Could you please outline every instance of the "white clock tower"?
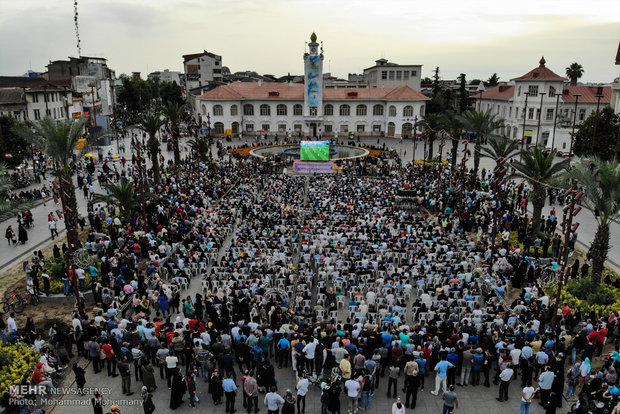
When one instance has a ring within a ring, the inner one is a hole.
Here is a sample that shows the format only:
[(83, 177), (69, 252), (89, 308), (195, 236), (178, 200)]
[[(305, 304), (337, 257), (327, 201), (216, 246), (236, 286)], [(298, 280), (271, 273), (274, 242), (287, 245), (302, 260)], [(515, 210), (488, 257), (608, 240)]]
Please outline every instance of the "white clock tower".
[(309, 52), (304, 54), (304, 102), (303, 115), (307, 130), (310, 136), (317, 137), (322, 134), (323, 108), (323, 60), (322, 47), (319, 54), (319, 45), (316, 34), (313, 32), (310, 39), (312, 41), (308, 44)]

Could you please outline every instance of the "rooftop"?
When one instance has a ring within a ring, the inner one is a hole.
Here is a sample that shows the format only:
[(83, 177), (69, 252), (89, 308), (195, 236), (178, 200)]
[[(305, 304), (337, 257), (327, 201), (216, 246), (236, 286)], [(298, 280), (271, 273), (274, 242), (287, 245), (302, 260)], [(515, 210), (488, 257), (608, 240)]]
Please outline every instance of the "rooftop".
[(219, 56), (214, 54), (215, 53), (207, 52), (205, 49), (202, 53), (198, 53), (185, 55), (182, 56), (185, 63), (190, 60), (203, 56), (208, 56), (212, 58), (216, 58), (221, 56)]
[(472, 96), (472, 98), (480, 99), (501, 100), (511, 100), (514, 95), (514, 86), (510, 85), (499, 85), (486, 90)]
[(599, 87), (595, 86), (566, 86), (563, 88), (562, 101), (565, 102), (575, 102), (576, 98), (575, 95), (580, 94), (578, 103), (596, 103), (598, 99), (597, 96), (598, 88), (601, 88), (601, 104), (609, 104), (611, 101), (612, 90), (610, 86), (603, 86)]
[(510, 80), (534, 80), (538, 81), (553, 80), (561, 80), (563, 81), (567, 79), (558, 75), (549, 69), (545, 67), (546, 61), (543, 56), (539, 63), (538, 67), (519, 77)]

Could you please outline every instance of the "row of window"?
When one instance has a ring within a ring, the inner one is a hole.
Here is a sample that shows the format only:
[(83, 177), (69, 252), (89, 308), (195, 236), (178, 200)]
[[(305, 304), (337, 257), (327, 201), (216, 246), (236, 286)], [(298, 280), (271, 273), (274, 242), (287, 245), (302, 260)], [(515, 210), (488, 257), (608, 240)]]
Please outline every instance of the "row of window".
[[(351, 105), (343, 104), (338, 107), (339, 116), (351, 116)], [(276, 105), (276, 116), (288, 116), (288, 109), (287, 105), (281, 104)], [(366, 116), (368, 112), (367, 106), (363, 104), (355, 106), (355, 112), (356, 116)], [(261, 116), (271, 116), (271, 106), (263, 103), (259, 108), (259, 112)], [(375, 116), (384, 116), (384, 105), (377, 104), (372, 107), (372, 114)], [(244, 116), (252, 116), (255, 114), (254, 109), (254, 105), (250, 104), (246, 104), (242, 106)], [(414, 107), (410, 105), (403, 107), (402, 114), (403, 117), (414, 117)], [(213, 116), (224, 116), (224, 109), (222, 105), (213, 105)], [(334, 116), (334, 106), (330, 104), (324, 105), (324, 116)], [(300, 103), (293, 105), (293, 116), (302, 116), (303, 108)], [(391, 105), (388, 109), (388, 116), (393, 117), (397, 116), (397, 110), (395, 106)], [(238, 116), (238, 106), (233, 104), (230, 108), (230, 116)], [(316, 107), (311, 107), (311, 116), (316, 116)], [(202, 109), (203, 115), (206, 115), (206, 106), (203, 104)], [(424, 105), (420, 110), (420, 115), (424, 115)]]
[[(528, 93), (528, 97), (537, 97), (539, 94), (539, 85), (529, 85), (527, 95)], [(552, 86), (549, 86), (548, 92), (547, 94), (549, 98), (552, 98), (556, 96), (556, 88)], [(521, 96), (521, 86), (519, 86), (517, 92), (517, 96)]]
[(388, 70), (381, 70), (381, 79), (384, 80), (408, 80), (411, 72), (411, 77), (417, 77), (417, 71), (415, 70), (410, 71), (406, 70), (403, 71), (399, 70), (393, 71), (395, 70), (386, 71)]
[[(220, 135), (225, 133), (225, 125), (221, 122), (216, 122), (214, 125), (215, 133)], [(410, 134), (413, 129), (413, 125), (410, 123), (404, 123), (402, 126), (402, 133), (406, 135)], [(391, 122), (387, 123), (388, 132), (388, 136), (393, 136), (395, 131), (395, 123)], [(322, 126), (324, 132), (328, 134), (334, 132), (334, 125), (330, 124), (326, 124)], [(287, 133), (287, 124), (277, 124), (277, 133)], [(339, 128), (339, 132), (346, 133), (350, 132), (350, 125), (346, 124), (341, 124)], [(245, 132), (255, 132), (255, 125), (252, 123), (245, 123)], [(232, 134), (239, 134), (239, 122), (232, 122)], [(355, 127), (357, 133), (366, 133), (366, 125), (360, 124)], [(270, 124), (261, 124), (260, 132), (270, 132)], [(381, 133), (381, 125), (372, 125), (372, 132), (377, 134)], [(296, 133), (302, 131), (302, 124), (294, 124), (293, 129)]]
[[(50, 109), (46, 109), (45, 112), (45, 116), (47, 116), (51, 117), (55, 119), (63, 118), (64, 112), (65, 111), (61, 108), (54, 108)], [(41, 111), (38, 109), (34, 109), (33, 114), (34, 112), (34, 119), (36, 120), (40, 120), (41, 118)]]
[[(529, 107), (527, 110), (527, 120), (538, 120), (540, 116), (540, 109), (536, 108)], [(554, 121), (555, 111), (553, 108), (547, 108), (545, 112), (545, 121)], [(500, 115), (504, 118), (506, 117), (506, 106), (495, 106), (495, 112)], [(580, 107), (578, 115), (578, 120), (581, 121), (585, 120), (586, 114), (586, 109)], [(513, 114), (513, 108), (511, 105), (508, 109), (508, 118), (512, 118)], [(565, 109), (562, 113), (563, 118), (567, 118), (569, 110)], [(525, 108), (522, 108), (520, 119), (522, 119), (525, 115)], [(488, 110), (492, 108), (491, 104), (487, 104), (486, 109)], [(517, 110), (515, 110), (515, 115), (518, 116)], [(500, 107), (501, 109), (501, 115), (500, 112)]]

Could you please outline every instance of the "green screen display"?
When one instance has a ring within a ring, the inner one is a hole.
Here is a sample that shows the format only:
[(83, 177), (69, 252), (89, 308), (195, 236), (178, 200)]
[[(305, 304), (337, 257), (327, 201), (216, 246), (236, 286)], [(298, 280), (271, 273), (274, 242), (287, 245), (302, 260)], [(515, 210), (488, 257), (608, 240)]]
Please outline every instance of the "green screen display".
[(300, 145), (300, 159), (303, 161), (329, 161), (329, 141), (302, 141)]

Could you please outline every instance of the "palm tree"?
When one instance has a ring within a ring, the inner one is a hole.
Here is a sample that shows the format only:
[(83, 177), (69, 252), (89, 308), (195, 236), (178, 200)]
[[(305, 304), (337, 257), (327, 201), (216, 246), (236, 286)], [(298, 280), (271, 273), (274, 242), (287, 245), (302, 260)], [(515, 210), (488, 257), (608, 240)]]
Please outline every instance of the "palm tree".
[(519, 152), (519, 146), (517, 142), (504, 136), (499, 138), (491, 137), (488, 142), (490, 146), (481, 148), (482, 156), (493, 159), (496, 163), (496, 170), (502, 162), (506, 162)]
[(160, 174), (158, 154), (159, 154), (159, 141), (156, 135), (160, 128), (165, 124), (165, 120), (156, 115), (151, 114), (145, 117), (141, 117), (138, 121), (137, 127), (146, 132), (149, 136), (147, 143), (147, 149), (152, 161), (152, 168), (154, 176), (154, 181), (157, 186), (160, 182)]
[(439, 114), (426, 114), (423, 118), (423, 124), (427, 130), (428, 150), (428, 160), (431, 160), (433, 157), (433, 143), (436, 137), (437, 133), (441, 126), (441, 118)]
[(600, 283), (601, 276), (603, 271), (609, 248), (609, 227), (611, 222), (620, 216), (620, 164), (616, 161), (602, 161), (596, 157), (587, 162), (581, 162), (567, 172), (567, 177), (578, 180), (580, 186), (584, 187), (584, 202), (588, 208), (595, 212), (595, 217), (598, 223), (598, 227), (590, 249), (592, 260), (592, 281), (596, 284)]
[(492, 114), (490, 109), (486, 112), (478, 111), (465, 111), (461, 117), (464, 128), (474, 132), (475, 136), (474, 167), (474, 174), (477, 174), (479, 166), (481, 153), (481, 146), (483, 141), (494, 131), (502, 127), (504, 124), (502, 119), (498, 119), (496, 114)]
[(96, 193), (91, 202), (92, 203), (102, 202), (111, 205), (118, 206), (120, 210), (120, 214), (122, 218), (127, 219), (130, 215), (133, 208), (139, 203), (135, 189), (133, 185), (128, 183), (110, 184), (112, 183), (104, 185), (107, 191), (106, 195)]
[(581, 64), (575, 62), (566, 68), (566, 75), (570, 80), (572, 86), (578, 85), (577, 84), (577, 80), (582, 77), (584, 70)]
[(210, 144), (208, 139), (204, 137), (197, 137), (197, 138), (189, 141), (188, 144), (192, 149), (194, 153), (194, 157), (200, 160), (205, 160), (211, 148)]
[(507, 179), (516, 177), (526, 179), (530, 185), (530, 197), (533, 205), (532, 228), (532, 239), (537, 238), (540, 228), (541, 215), (546, 196), (546, 187), (556, 181), (561, 173), (568, 167), (570, 160), (566, 158), (559, 162), (554, 163), (556, 153), (555, 149), (548, 153), (543, 152), (539, 147), (532, 150), (524, 150), (520, 151), (521, 160), (514, 161), (509, 165), (517, 171), (507, 177)]
[(178, 166), (180, 164), (179, 141), (179, 124), (182, 116), (184, 112), (184, 105), (180, 105), (175, 102), (168, 101), (162, 109), (163, 115), (168, 121), (171, 125), (171, 132), (172, 144), (174, 152), (174, 158), (175, 166)]
[(442, 128), (448, 131), (452, 142), (451, 155), (452, 160), (451, 169), (455, 170), (457, 166), (457, 162), (456, 162), (458, 151), (458, 146), (462, 135), (463, 125), (462, 120), (458, 113), (453, 111), (449, 111), (441, 114), (441, 122)]

